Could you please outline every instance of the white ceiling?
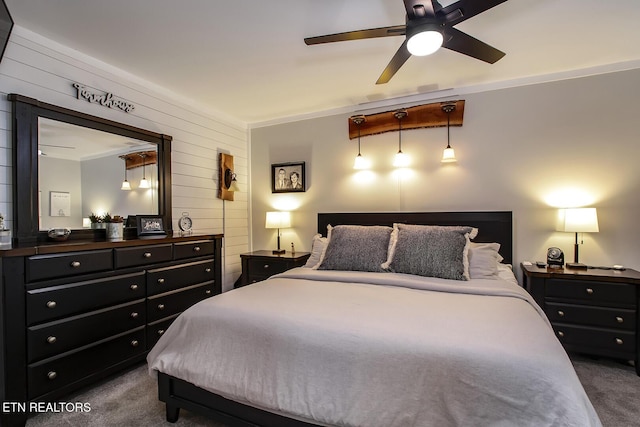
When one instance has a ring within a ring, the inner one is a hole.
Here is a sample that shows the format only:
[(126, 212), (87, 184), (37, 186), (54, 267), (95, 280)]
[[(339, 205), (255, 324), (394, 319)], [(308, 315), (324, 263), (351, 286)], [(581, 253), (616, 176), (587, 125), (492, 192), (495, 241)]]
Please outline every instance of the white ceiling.
[[(376, 80), (402, 42), (403, 36), (306, 46), (302, 38), (339, 32), (404, 24), (405, 15), (402, 0), (227, 0), (5, 0), (16, 24), (165, 88), (210, 109), (253, 125), (330, 110), (337, 110), (388, 99), (447, 89), (497, 85), (510, 81), (532, 81), (548, 74), (566, 76), (588, 74), (594, 70), (640, 67), (640, 0), (510, 0), (455, 27), (505, 52), (507, 56), (492, 65), (443, 49), (430, 56), (410, 58), (387, 85), (375, 85)], [(442, 0), (443, 7), (454, 0)]]

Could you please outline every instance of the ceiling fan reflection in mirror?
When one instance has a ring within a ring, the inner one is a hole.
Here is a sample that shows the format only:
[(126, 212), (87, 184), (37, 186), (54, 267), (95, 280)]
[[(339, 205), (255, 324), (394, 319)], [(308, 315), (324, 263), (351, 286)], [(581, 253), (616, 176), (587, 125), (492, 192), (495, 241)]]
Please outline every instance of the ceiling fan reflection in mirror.
[(47, 147), (63, 149), (74, 149), (77, 147), (70, 146), (66, 146), (47, 144), (39, 144), (38, 153), (39, 156), (45, 156), (48, 154), (47, 153), (41, 150), (40, 147)]
[(383, 84), (388, 82), (408, 59), (411, 55), (422, 56), (433, 53), (443, 47), (488, 63), (492, 64), (503, 57), (505, 53), (453, 27), (458, 24), (508, 0), (460, 0), (443, 8), (437, 0), (403, 0), (406, 11), (406, 25), (400, 25), (371, 29), (352, 31), (328, 35), (305, 38), (305, 44), (311, 45), (343, 41), (406, 35), (404, 41), (378, 79), (376, 84)]

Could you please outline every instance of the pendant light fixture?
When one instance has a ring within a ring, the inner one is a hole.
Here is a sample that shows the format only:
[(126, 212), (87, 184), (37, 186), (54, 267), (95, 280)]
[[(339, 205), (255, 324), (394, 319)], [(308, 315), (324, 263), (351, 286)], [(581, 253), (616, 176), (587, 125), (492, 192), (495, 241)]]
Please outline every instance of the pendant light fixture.
[(146, 165), (146, 160), (147, 154), (145, 153), (141, 153), (140, 156), (142, 157), (143, 161), (143, 177), (141, 181), (140, 180), (139, 188), (147, 189), (150, 188), (150, 184), (148, 180), (147, 181), (145, 173)]
[(394, 159), (393, 166), (399, 168), (407, 167), (410, 162), (409, 156), (402, 152), (401, 142), (402, 142), (401, 136), (402, 130), (401, 122), (407, 115), (406, 110), (398, 110), (394, 112), (394, 116), (398, 121), (399, 148), (396, 154)]
[(358, 130), (358, 153), (355, 159), (353, 169), (360, 170), (367, 169), (369, 165), (367, 159), (364, 158), (361, 153), (360, 134), (360, 130), (361, 124), (365, 122), (365, 118), (364, 115), (351, 116), (352, 122), (357, 126)]
[(455, 111), (455, 104), (444, 104), (441, 108), (447, 115), (447, 147), (444, 149), (443, 154), (441, 161), (443, 163), (450, 163), (457, 162), (455, 155), (454, 149), (450, 145), (450, 116), (451, 112)]
[(121, 190), (125, 191), (129, 191), (131, 190), (131, 186), (128, 180), (127, 179), (127, 163), (128, 157), (124, 155), (119, 157), (124, 160), (125, 165), (124, 174), (124, 179), (121, 186)]

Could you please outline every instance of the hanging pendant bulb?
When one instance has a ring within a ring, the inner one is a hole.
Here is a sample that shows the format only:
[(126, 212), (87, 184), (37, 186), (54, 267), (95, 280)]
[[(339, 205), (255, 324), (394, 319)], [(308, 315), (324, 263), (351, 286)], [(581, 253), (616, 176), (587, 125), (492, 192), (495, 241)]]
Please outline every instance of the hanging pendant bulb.
[(127, 156), (120, 156), (120, 158), (124, 160), (125, 164), (124, 179), (121, 186), (121, 190), (126, 191), (130, 191), (131, 189), (130, 183), (127, 179)]
[(358, 128), (358, 153), (355, 159), (353, 169), (357, 170), (369, 169), (369, 162), (361, 153), (360, 137), (361, 135), (360, 129), (363, 122), (365, 122), (365, 118), (363, 115), (350, 117), (352, 121)]
[(147, 181), (145, 173), (146, 165), (146, 159), (147, 155), (148, 154), (144, 153), (139, 155), (143, 158), (143, 177), (139, 184), (139, 188), (147, 189), (150, 188), (150, 184), (148, 180)]
[(447, 147), (444, 149), (443, 154), (441, 161), (443, 163), (450, 163), (457, 162), (455, 155), (454, 149), (450, 145), (450, 115), (456, 108), (455, 104), (446, 104), (442, 106), (442, 110), (447, 114)]
[(394, 158), (393, 166), (399, 168), (407, 167), (410, 163), (410, 159), (409, 156), (402, 152), (402, 137), (401, 139), (402, 131), (401, 122), (407, 115), (406, 110), (399, 110), (394, 113), (394, 115), (398, 121), (399, 148)]

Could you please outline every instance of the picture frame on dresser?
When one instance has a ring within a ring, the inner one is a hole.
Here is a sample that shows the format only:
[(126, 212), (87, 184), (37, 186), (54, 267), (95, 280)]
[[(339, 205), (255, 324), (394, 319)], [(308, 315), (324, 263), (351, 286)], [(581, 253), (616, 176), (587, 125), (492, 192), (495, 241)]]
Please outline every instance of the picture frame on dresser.
[(146, 238), (163, 237), (167, 234), (164, 227), (163, 217), (160, 215), (136, 215), (137, 233), (138, 237), (142, 238)]

